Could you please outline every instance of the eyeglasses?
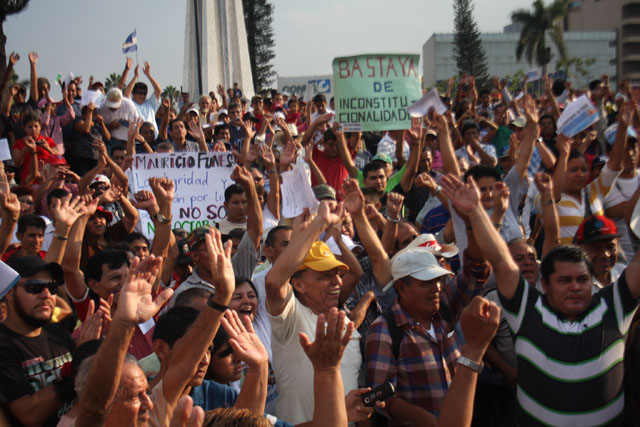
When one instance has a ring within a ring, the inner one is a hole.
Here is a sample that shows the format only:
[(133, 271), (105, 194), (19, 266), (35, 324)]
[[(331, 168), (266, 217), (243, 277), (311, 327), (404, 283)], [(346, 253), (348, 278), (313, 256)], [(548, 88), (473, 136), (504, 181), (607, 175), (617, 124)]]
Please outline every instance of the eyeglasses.
[(142, 95), (146, 96), (147, 94), (147, 92), (143, 92), (137, 91), (139, 92), (134, 92), (134, 95)]
[(39, 294), (44, 291), (45, 288), (48, 289), (51, 295), (56, 295), (57, 293), (59, 284), (55, 281), (30, 280), (23, 283), (22, 285), (26, 292), (32, 294)]

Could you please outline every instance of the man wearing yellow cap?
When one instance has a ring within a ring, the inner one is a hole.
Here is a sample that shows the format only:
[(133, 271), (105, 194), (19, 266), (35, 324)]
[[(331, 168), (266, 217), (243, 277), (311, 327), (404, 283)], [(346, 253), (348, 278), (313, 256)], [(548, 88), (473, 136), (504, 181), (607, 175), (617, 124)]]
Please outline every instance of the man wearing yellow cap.
[[(273, 363), (279, 394), (276, 411), (278, 417), (294, 424), (310, 421), (313, 417), (313, 368), (299, 343), (298, 334), (303, 331), (309, 336), (315, 336), (317, 317), (321, 314), (327, 315), (330, 309), (337, 306), (342, 283), (341, 276), (348, 267), (336, 259), (325, 243), (317, 240), (321, 232), (341, 220), (336, 201), (322, 201), (315, 217), (307, 214), (297, 218), (294, 223), (291, 241), (266, 276), (266, 307), (271, 319)], [(361, 357), (359, 349), (359, 335), (355, 330), (340, 362), (345, 394), (357, 388), (357, 379), (361, 364)]]

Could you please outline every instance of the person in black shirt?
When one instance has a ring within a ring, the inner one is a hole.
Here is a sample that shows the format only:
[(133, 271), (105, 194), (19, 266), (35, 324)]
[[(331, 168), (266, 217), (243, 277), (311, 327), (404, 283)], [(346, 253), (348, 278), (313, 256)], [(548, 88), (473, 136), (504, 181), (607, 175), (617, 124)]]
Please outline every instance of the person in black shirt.
[(54, 311), (58, 286), (63, 283), (63, 270), (57, 263), (46, 263), (37, 256), (24, 256), (14, 260), (10, 266), (20, 274), (20, 279), (6, 295), (8, 310), (7, 317), (4, 323), (0, 325), (0, 358), (2, 365), (0, 372), (0, 402), (11, 418), (12, 425), (19, 423), (25, 425), (55, 425), (58, 419), (57, 414), (67, 400), (63, 395), (62, 366), (71, 360), (71, 353), (75, 347), (72, 337), (67, 332), (50, 322)]

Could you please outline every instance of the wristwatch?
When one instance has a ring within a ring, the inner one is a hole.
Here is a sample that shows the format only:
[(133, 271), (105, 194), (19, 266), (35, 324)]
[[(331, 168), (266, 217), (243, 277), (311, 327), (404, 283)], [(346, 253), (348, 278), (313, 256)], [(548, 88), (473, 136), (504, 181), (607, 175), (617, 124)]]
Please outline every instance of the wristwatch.
[(478, 363), (465, 356), (460, 356), (456, 361), (456, 363), (469, 368), (470, 369), (478, 373), (479, 373), (483, 370), (484, 364), (483, 362)]
[(150, 217), (153, 219), (153, 220), (159, 222), (160, 224), (164, 224), (169, 222), (171, 221), (171, 217), (168, 218), (164, 216), (160, 213), (158, 211), (158, 213)]

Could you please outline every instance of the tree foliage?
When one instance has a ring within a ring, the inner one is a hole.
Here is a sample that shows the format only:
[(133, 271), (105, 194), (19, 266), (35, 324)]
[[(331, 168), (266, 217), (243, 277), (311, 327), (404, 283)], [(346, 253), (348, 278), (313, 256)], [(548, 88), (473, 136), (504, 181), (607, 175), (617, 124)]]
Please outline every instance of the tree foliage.
[(7, 59), (6, 50), (5, 50), (7, 38), (4, 32), (4, 23), (8, 16), (19, 13), (25, 10), (30, 0), (0, 0), (0, 74), (4, 71), (7, 65)]
[(269, 88), (275, 74), (272, 61), (275, 57), (274, 48), (275, 43), (274, 40), (273, 19), (274, 5), (268, 0), (243, 0), (243, 7), (253, 81), (255, 91), (258, 93)]
[(105, 79), (104, 86), (105, 93), (107, 93), (111, 88), (116, 87), (117, 84), (121, 77), (121, 73), (114, 73), (116, 72), (112, 73)]
[(167, 86), (166, 86), (161, 94), (162, 98), (168, 98), (173, 102), (178, 100), (180, 96), (180, 91), (175, 86), (169, 85)]
[(485, 52), (480, 39), (480, 32), (473, 17), (473, 7), (472, 0), (455, 0), (454, 5), (454, 11), (455, 15), (454, 22), (455, 29), (454, 40), (454, 52), (457, 68), (459, 73), (467, 73), (476, 77), (479, 87), (485, 86), (488, 81), (488, 70)]
[(567, 56), (566, 47), (564, 43), (560, 22), (565, 16), (570, 0), (555, 0), (547, 6), (542, 0), (534, 0), (531, 10), (523, 9), (514, 10), (511, 15), (512, 21), (523, 25), (516, 50), (516, 56), (519, 61), (524, 55), (529, 64), (536, 64), (544, 68), (542, 72), (546, 73), (546, 67), (552, 60), (551, 48), (547, 46), (546, 35), (548, 34), (558, 50), (561, 60), (566, 60)]

